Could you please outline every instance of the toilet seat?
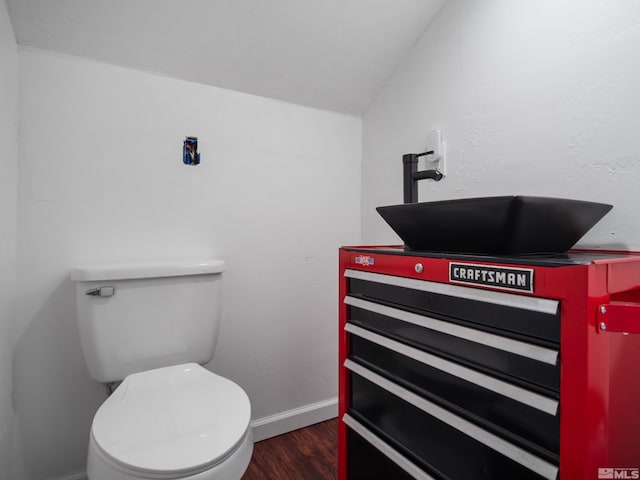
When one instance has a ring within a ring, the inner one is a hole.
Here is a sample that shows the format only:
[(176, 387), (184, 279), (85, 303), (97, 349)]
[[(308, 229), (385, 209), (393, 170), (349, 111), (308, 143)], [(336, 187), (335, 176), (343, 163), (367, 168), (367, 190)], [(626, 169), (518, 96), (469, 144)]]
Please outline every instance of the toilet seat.
[(238, 385), (205, 369), (197, 364), (183, 364), (130, 375), (102, 405), (94, 417), (91, 436), (93, 446), (119, 470), (135, 473), (148, 478), (180, 478), (206, 471), (223, 462), (237, 450), (249, 435), (250, 405), (247, 395)]

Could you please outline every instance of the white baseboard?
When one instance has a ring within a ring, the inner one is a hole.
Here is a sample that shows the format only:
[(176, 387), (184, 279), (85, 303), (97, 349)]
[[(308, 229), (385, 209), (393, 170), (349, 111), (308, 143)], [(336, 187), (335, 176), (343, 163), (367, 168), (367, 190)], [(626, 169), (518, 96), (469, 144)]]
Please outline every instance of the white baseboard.
[(87, 477), (86, 472), (82, 471), (84, 472), (79, 472), (68, 474), (66, 474), (62, 476), (58, 476), (50, 478), (49, 480), (88, 480)]
[(300, 407), (276, 414), (254, 420), (251, 423), (254, 439), (256, 442), (266, 439), (317, 423), (337, 417), (338, 413), (338, 397)]

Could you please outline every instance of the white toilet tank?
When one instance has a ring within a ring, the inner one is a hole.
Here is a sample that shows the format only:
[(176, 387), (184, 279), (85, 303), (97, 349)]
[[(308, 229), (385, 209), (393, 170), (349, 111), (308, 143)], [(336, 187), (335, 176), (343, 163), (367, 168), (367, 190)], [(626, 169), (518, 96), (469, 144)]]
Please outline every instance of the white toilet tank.
[(209, 362), (213, 356), (218, 335), (220, 319), (222, 274), (225, 264), (220, 259), (188, 262), (155, 262), (95, 265), (73, 268), (70, 278), (76, 282), (76, 308), (83, 351), (90, 376), (97, 381), (104, 383), (122, 380), (130, 374), (166, 366), (192, 362), (202, 364)]

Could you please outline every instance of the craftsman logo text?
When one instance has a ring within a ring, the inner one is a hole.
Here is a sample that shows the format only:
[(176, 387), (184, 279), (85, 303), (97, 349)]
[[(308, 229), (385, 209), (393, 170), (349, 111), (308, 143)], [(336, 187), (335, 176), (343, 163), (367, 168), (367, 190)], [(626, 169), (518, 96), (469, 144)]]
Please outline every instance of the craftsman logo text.
[(489, 286), (509, 290), (521, 291), (533, 293), (534, 289), (534, 269), (500, 267), (489, 265), (456, 263), (450, 263), (449, 276), (451, 282), (467, 284)]

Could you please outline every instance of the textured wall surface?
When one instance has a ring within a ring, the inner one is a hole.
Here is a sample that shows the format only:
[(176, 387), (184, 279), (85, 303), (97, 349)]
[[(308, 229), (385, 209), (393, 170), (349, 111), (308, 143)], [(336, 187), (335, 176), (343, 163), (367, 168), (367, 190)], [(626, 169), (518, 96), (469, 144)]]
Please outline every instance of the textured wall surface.
[(12, 400), (12, 359), (14, 347), (16, 272), (16, 224), (17, 202), (17, 175), (18, 155), (17, 142), (18, 52), (11, 25), (6, 9), (5, 2), (0, 2), (0, 479), (11, 479), (11, 463), (13, 444), (13, 432), (14, 418)]
[[(360, 241), (361, 119), (54, 54), (24, 49), (20, 55), (21, 117), (21, 152), (18, 268), (20, 335), (16, 350), (15, 384), (23, 454), (30, 479), (49, 478), (84, 468), (90, 421), (105, 396), (103, 387), (87, 377), (82, 356), (74, 308), (74, 289), (68, 273), (75, 264), (136, 259), (213, 257), (225, 259), (223, 317), (217, 351), (210, 368), (242, 385), (252, 401), (254, 419), (337, 397), (336, 338), (337, 246)], [(187, 136), (198, 136), (202, 163), (196, 167), (182, 165), (182, 140)]]
[(447, 144), (448, 176), (440, 183), (420, 182), (420, 201), (518, 194), (574, 198), (614, 204), (614, 209), (582, 239), (581, 245), (588, 246), (640, 249), (640, 137), (638, 133), (640, 60), (640, 3), (633, 0), (609, 2), (603, 0), (515, 2), (508, 0), (465, 1), (450, 0), (388, 83), (364, 117), (363, 166), (363, 239), (365, 243), (400, 242), (375, 211), (376, 206), (402, 203), (402, 153), (424, 151), (426, 132), (440, 128)]

